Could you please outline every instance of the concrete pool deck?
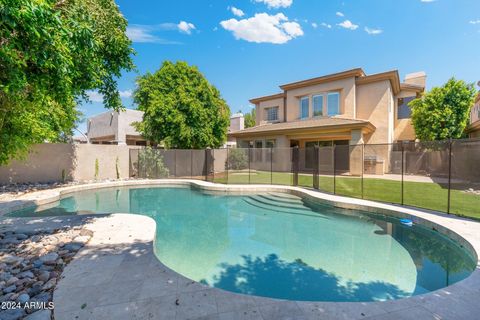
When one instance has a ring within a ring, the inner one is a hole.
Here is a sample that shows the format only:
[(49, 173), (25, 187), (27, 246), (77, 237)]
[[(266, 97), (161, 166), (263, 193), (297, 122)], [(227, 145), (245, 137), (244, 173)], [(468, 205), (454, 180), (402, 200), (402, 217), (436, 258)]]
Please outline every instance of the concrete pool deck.
[[(55, 319), (264, 319), (446, 319), (477, 319), (480, 312), (480, 271), (478, 267), (470, 277), (449, 287), (427, 294), (405, 299), (385, 302), (351, 303), (311, 302), (296, 302), (241, 295), (205, 286), (185, 278), (163, 265), (155, 256), (153, 250), (153, 241), (155, 234), (155, 222), (148, 217), (129, 214), (114, 214), (95, 218), (86, 225), (94, 232), (91, 240), (65, 269), (54, 293)], [(452, 216), (368, 201), (335, 196), (301, 188), (278, 186), (228, 186), (199, 181), (173, 180), (145, 181), (141, 180), (77, 186), (38, 192), (22, 196), (13, 203), (0, 204), (0, 213), (6, 213), (31, 204), (45, 204), (56, 200), (63, 194), (80, 190), (103, 187), (168, 184), (181, 185), (192, 185), (210, 192), (223, 192), (228, 191), (241, 193), (271, 191), (285, 191), (321, 202), (327, 202), (344, 208), (361, 209), (381, 213), (412, 218), (417, 222), (433, 227), (464, 245), (468, 249), (480, 253), (480, 223)], [(51, 223), (51, 218), (10, 218), (4, 217), (2, 223), (12, 227), (37, 223)], [(60, 225), (73, 217), (57, 217), (54, 222)]]

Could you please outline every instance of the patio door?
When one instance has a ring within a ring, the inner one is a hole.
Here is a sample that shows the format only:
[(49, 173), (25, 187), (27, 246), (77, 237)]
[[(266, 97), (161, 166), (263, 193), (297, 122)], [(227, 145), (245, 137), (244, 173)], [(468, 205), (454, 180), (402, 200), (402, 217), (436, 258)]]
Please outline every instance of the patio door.
[(336, 173), (348, 172), (350, 170), (349, 165), (350, 159), (349, 140), (335, 140), (334, 143), (336, 147), (335, 148), (335, 165)]

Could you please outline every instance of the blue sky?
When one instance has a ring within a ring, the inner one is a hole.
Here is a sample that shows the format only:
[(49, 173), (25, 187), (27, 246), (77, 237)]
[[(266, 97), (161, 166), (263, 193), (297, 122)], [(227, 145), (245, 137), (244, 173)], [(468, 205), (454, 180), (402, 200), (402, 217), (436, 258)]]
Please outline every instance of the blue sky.
[[(278, 85), (362, 66), (367, 74), (398, 69), (402, 78), (407, 72), (426, 71), (428, 76), (427, 84), (429, 88), (442, 84), (451, 76), (471, 82), (480, 81), (480, 0), (264, 0), (221, 0), (199, 1), (117, 0), (120, 9), (129, 22), (128, 32), (137, 54), (134, 58), (139, 73), (126, 73), (119, 80), (119, 88), (126, 108), (134, 108), (130, 93), (135, 89), (135, 79), (138, 75), (157, 70), (164, 60), (183, 60), (198, 67), (212, 84), (218, 87), (233, 112), (250, 111), (251, 107), (248, 102), (250, 98), (279, 92)], [(82, 105), (81, 109), (87, 117), (105, 111), (97, 94), (92, 93), (92, 103)], [(78, 129), (85, 131), (85, 124), (81, 124)]]

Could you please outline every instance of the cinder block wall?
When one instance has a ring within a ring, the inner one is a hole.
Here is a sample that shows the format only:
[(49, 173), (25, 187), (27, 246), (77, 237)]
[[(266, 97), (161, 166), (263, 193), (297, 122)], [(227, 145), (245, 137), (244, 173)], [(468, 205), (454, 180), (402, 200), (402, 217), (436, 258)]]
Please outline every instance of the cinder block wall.
[(64, 178), (68, 181), (82, 181), (95, 179), (95, 163), (98, 159), (98, 179), (117, 179), (117, 157), (118, 163), (119, 178), (129, 178), (129, 150), (136, 147), (127, 146), (107, 145), (73, 144), (52, 144), (46, 143), (35, 145), (26, 160), (14, 160), (7, 166), (0, 166), (0, 184), (35, 182), (43, 183), (50, 182), (60, 182)]

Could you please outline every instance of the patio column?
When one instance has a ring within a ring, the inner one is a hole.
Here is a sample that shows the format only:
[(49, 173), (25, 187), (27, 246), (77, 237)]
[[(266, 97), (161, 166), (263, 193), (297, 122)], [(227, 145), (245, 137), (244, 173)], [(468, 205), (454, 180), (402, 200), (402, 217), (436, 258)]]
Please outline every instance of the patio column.
[(351, 133), (350, 148), (349, 152), (350, 156), (350, 175), (360, 176), (362, 175), (363, 165), (362, 166), (363, 158), (363, 153), (362, 146), (364, 142), (363, 139), (363, 133), (361, 129), (357, 130), (352, 130)]

